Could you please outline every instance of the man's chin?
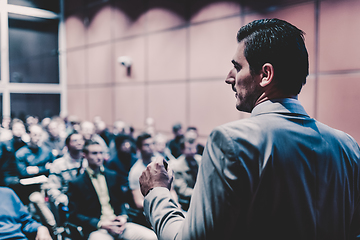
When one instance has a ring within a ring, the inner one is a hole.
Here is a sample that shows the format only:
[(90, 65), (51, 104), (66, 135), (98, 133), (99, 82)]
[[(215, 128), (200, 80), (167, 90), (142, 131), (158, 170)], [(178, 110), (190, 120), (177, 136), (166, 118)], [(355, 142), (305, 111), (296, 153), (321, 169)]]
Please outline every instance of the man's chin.
[(251, 113), (252, 109), (249, 107), (243, 105), (245, 104), (237, 104), (236, 107), (237, 110), (239, 111)]

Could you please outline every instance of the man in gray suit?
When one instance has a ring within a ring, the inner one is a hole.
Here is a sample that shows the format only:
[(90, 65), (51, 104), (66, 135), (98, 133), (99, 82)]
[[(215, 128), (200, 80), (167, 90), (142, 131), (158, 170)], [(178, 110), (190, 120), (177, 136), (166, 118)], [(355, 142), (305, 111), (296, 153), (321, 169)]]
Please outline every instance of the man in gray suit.
[(294, 26), (284, 21), (276, 19), (265, 19), (252, 22), (241, 28), (237, 34), (238, 46), (232, 62), (234, 67), (229, 73), (225, 82), (231, 85), (235, 93), (237, 110), (251, 112), (251, 117), (216, 127), (209, 137), (203, 156), (188, 212), (186, 218), (172, 201), (168, 190), (172, 180), (172, 171), (160, 158), (149, 165), (140, 178), (141, 190), (145, 197), (144, 210), (157, 234), (160, 239), (304, 239), (360, 239), (360, 155), (359, 146), (353, 138), (345, 133), (331, 128), (309, 117), (297, 99), (298, 94), (305, 83), (308, 72), (308, 57), (303, 38), (303, 32)]

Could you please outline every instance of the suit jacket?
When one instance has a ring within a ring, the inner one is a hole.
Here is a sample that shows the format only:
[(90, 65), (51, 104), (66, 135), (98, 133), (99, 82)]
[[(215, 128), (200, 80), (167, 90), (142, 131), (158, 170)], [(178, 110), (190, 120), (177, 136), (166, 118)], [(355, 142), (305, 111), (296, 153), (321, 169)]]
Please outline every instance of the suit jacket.
[(144, 210), (160, 239), (314, 239), (357, 239), (360, 233), (360, 171), (359, 162), (360, 155), (359, 146), (352, 137), (340, 131), (333, 129), (310, 118), (296, 99), (280, 99), (261, 103), (254, 108), (250, 118), (229, 123), (216, 128), (211, 134), (206, 145), (186, 219), (171, 200), (169, 192), (166, 188), (153, 188), (145, 198)]
[[(67, 194), (69, 198), (69, 221), (75, 224), (83, 227), (84, 234), (87, 235), (93, 231), (97, 230), (97, 225), (100, 220), (101, 212), (101, 207), (98, 196), (86, 170), (84, 173), (80, 175), (74, 180), (70, 182)], [(110, 204), (114, 210), (115, 215), (121, 215), (126, 214), (124, 209), (125, 197), (121, 187), (120, 180), (115, 172), (105, 169), (104, 173), (109, 193), (110, 200)]]

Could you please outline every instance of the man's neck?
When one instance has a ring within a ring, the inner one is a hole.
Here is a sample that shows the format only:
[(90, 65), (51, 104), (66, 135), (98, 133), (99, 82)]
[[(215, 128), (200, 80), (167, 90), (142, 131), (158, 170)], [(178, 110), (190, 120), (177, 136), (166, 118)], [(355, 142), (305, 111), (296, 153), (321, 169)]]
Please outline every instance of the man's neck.
[(297, 99), (297, 95), (285, 94), (282, 92), (278, 90), (273, 88), (273, 90), (266, 91), (262, 93), (255, 103), (254, 107), (265, 101), (273, 99), (290, 98)]
[(69, 151), (69, 152), (71, 159), (78, 160), (81, 158), (81, 151)]
[(93, 168), (90, 166), (88, 167), (96, 174), (100, 173), (100, 169), (101, 171), (100, 167), (97, 167)]
[(21, 140), (21, 136), (13, 136), (13, 139), (16, 141), (20, 141)]
[(183, 137), (183, 135), (176, 135), (175, 137), (175, 141), (180, 141)]
[(146, 158), (142, 157), (142, 160), (145, 165), (149, 164), (151, 162), (152, 156), (148, 158)]
[(31, 142), (30, 141), (28, 145), (29, 147), (30, 148), (35, 149), (39, 148), (39, 145), (37, 144), (35, 144)]

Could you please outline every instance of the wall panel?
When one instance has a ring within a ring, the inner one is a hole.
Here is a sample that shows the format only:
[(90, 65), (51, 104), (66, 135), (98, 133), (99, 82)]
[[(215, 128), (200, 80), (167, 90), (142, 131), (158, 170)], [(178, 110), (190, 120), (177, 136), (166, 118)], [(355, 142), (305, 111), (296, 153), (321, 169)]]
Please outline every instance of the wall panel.
[(356, 70), (360, 71), (360, 49), (358, 45), (360, 41), (360, 31), (358, 31), (360, 19), (360, 1), (356, 0), (351, 1), (325, 1), (321, 2), (320, 10), (319, 29), (319, 71), (337, 71)]
[(187, 43), (186, 38), (187, 36), (186, 29), (180, 29), (178, 30), (170, 31), (153, 34), (148, 37), (148, 59), (147, 63), (148, 71), (148, 77), (149, 81), (158, 81), (181, 80), (185, 80), (187, 72), (186, 65)]
[(127, 123), (131, 124), (138, 129), (142, 129), (144, 125), (145, 117), (145, 89), (144, 85), (138, 84), (140, 85), (121, 85), (115, 88), (115, 113), (114, 120), (122, 120)]
[(337, 75), (321, 76), (319, 77), (318, 108), (318, 120), (330, 126), (346, 132), (353, 136), (359, 143), (360, 139), (359, 123), (360, 113), (360, 109), (358, 101), (358, 89), (360, 89), (360, 74), (347, 74), (343, 75)]
[(236, 33), (240, 27), (241, 19), (240, 17), (234, 17), (232, 18), (219, 20), (202, 24), (190, 26), (190, 37), (189, 56), (190, 60), (189, 70), (191, 79), (195, 79), (199, 78), (204, 79), (208, 78), (213, 79), (215, 78), (224, 79), (232, 66), (231, 61), (237, 46)]
[(171, 130), (173, 124), (177, 122), (186, 123), (186, 101), (187, 103), (186, 94), (186, 87), (185, 83), (174, 83), (170, 84), (155, 84), (149, 85), (148, 90), (148, 100), (145, 107), (148, 107), (148, 116), (153, 118), (155, 121), (157, 131), (162, 131), (162, 132)]

